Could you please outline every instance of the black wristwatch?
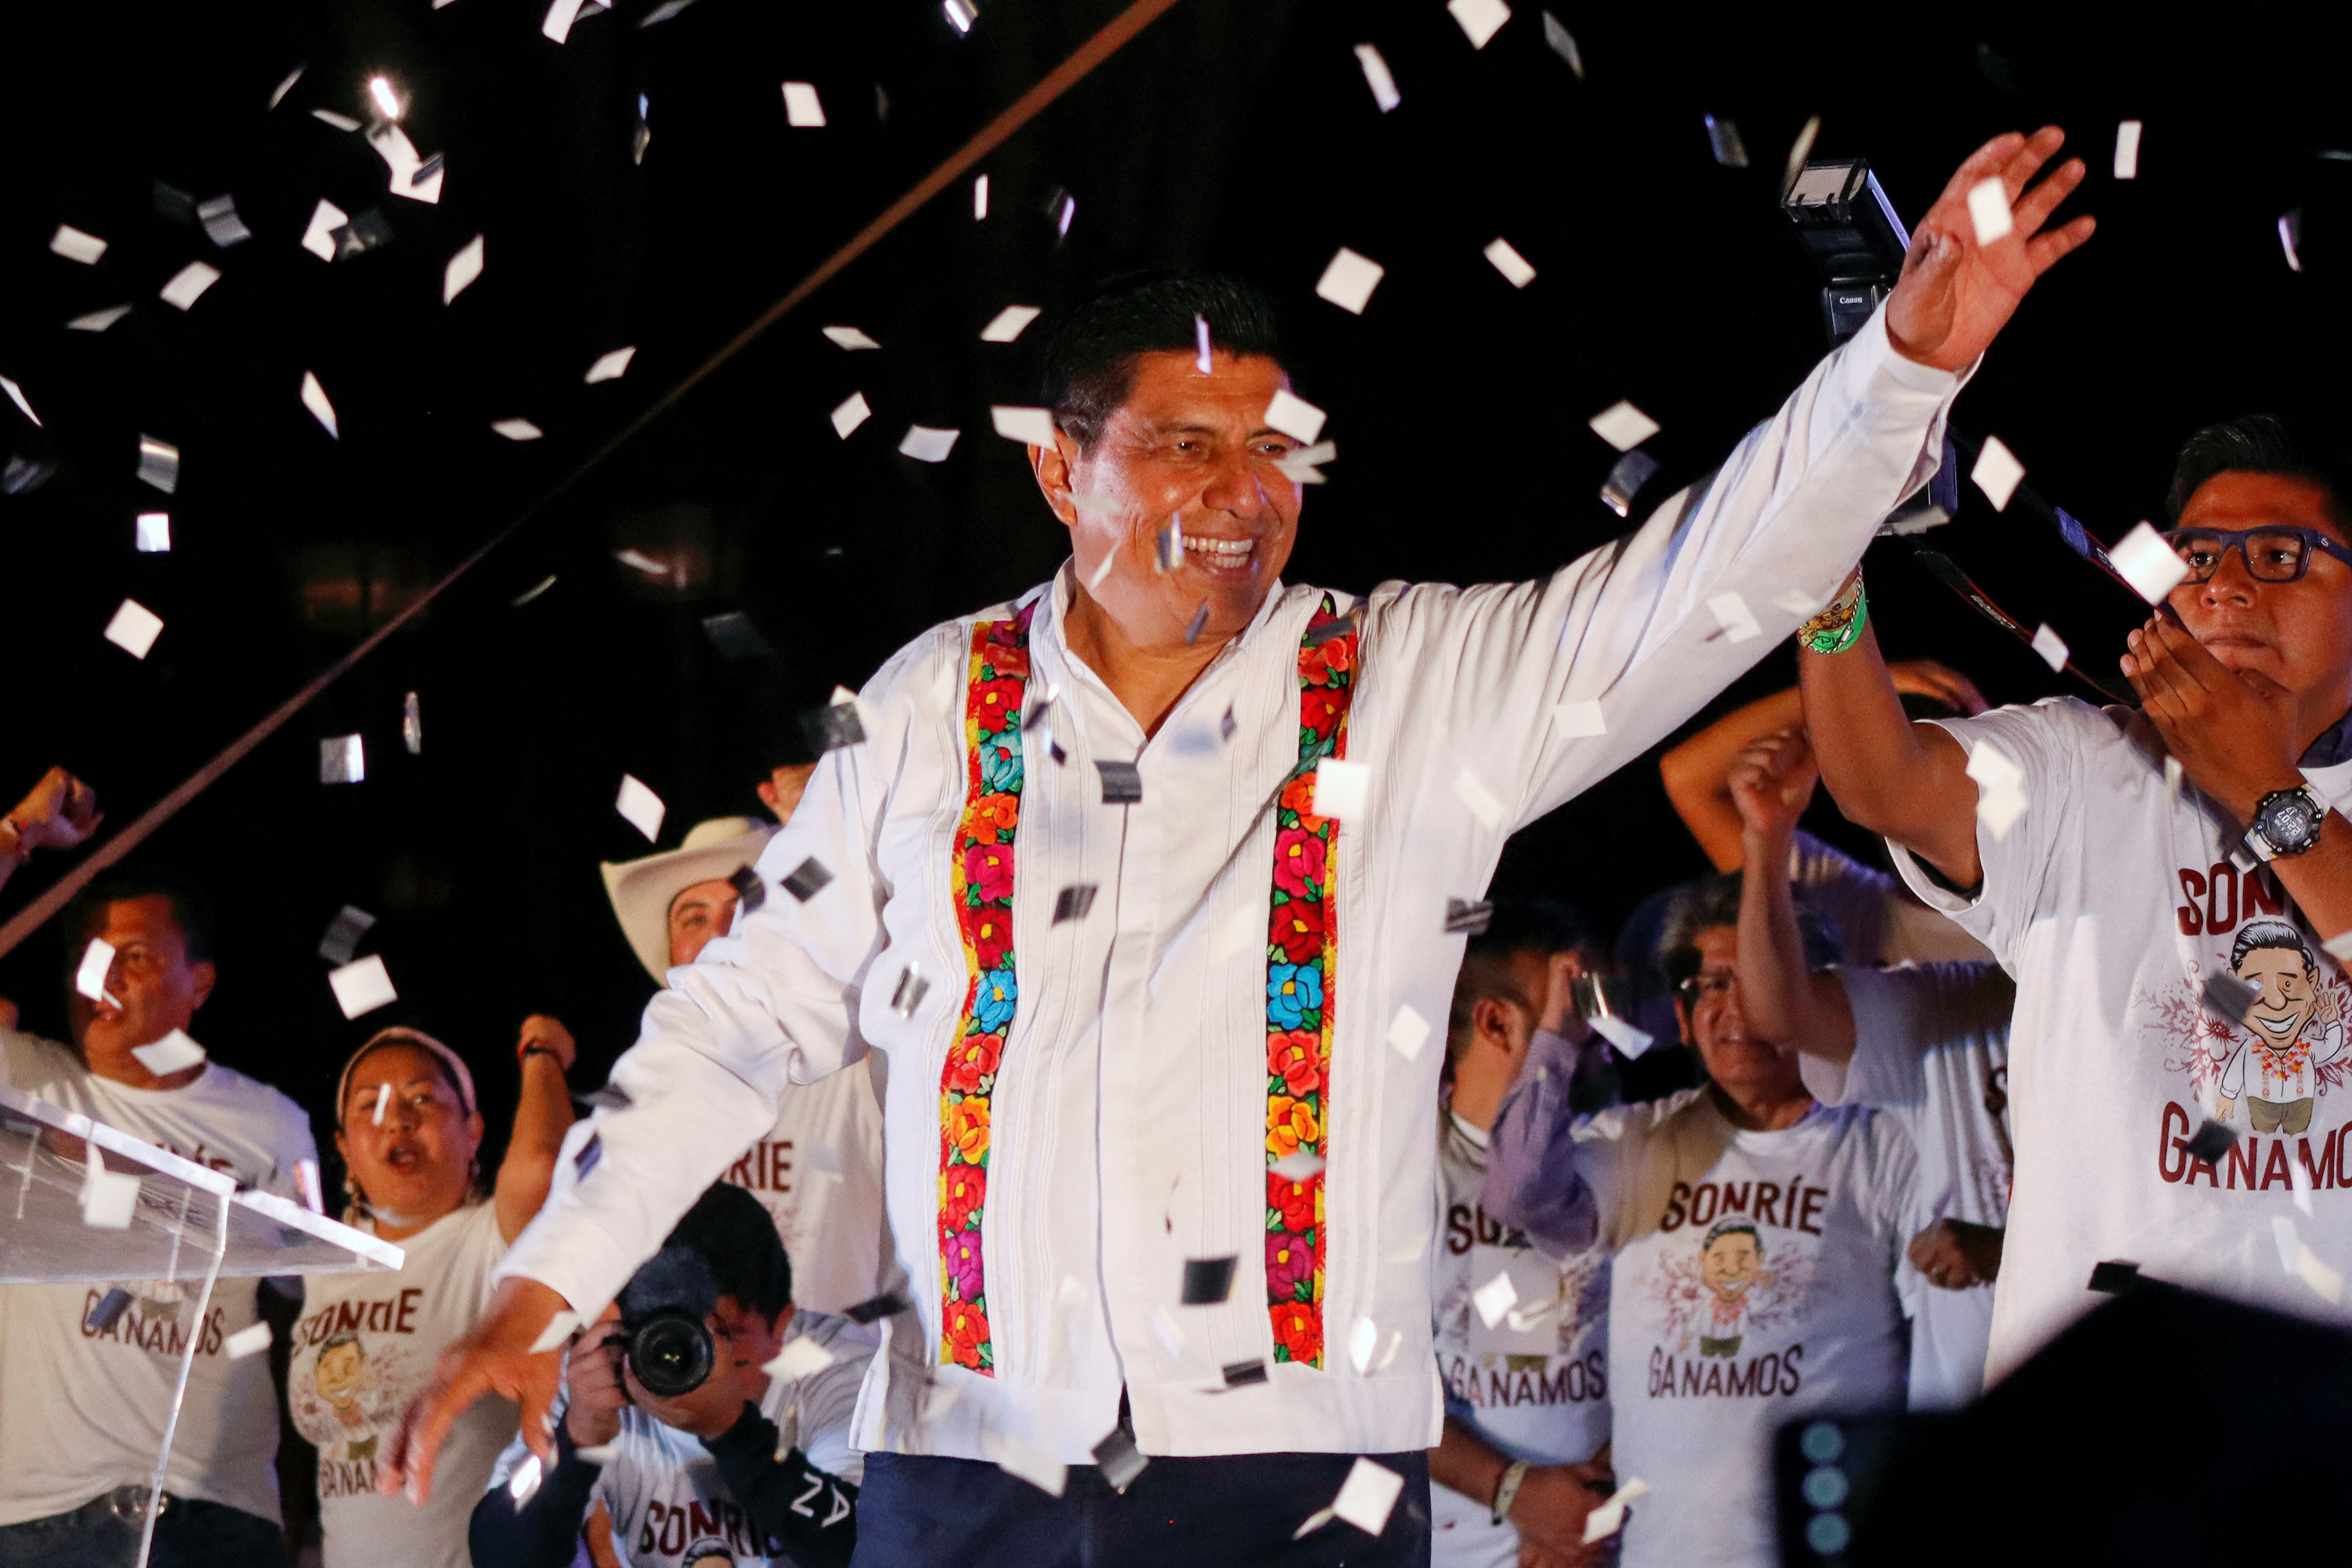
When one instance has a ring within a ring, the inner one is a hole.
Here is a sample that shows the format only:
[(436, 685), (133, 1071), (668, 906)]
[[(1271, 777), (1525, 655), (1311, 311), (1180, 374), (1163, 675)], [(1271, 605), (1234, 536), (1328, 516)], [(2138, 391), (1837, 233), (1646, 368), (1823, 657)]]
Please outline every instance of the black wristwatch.
[(2246, 844), (2261, 861), (2305, 853), (2319, 844), (2327, 807), (2306, 783), (2294, 789), (2273, 791), (2261, 799), (2245, 835)]

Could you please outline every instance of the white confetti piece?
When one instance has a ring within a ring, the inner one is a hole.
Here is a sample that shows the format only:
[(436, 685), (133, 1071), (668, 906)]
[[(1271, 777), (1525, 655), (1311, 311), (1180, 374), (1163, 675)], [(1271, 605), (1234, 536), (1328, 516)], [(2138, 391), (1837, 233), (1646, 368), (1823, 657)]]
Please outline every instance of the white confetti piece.
[(1063, 1497), (1066, 1485), (1067, 1465), (1010, 1433), (994, 1432), (990, 1442), (991, 1456), (1001, 1469), (1038, 1488), (1055, 1498)]
[[(636, 25), (641, 29), (672, 19), (682, 14), (695, 0), (664, 0), (663, 4), (657, 6)], [(436, 0), (436, 8), (446, 0)]]
[(299, 243), (304, 249), (331, 264), (335, 260), (337, 248), (332, 234), (350, 221), (348, 215), (333, 204), (322, 198), (318, 203)]
[(1630, 402), (1621, 401), (1591, 418), (1589, 427), (1620, 452), (1626, 452), (1642, 444), (1662, 427)]
[(1319, 465), (1336, 460), (1336, 443), (1319, 443), (1293, 450), (1277, 461), (1276, 465), (1287, 477), (1299, 484), (1319, 484), (1327, 482), (1319, 471)]
[(2306, 1243), (2300, 1248), (2294, 1271), (2318, 1295), (2331, 1305), (2340, 1304), (2342, 1299), (2344, 1282), (2342, 1273), (2326, 1264)]
[(810, 83), (788, 81), (781, 85), (788, 123), (794, 128), (822, 128), (827, 122), (815, 88)]
[(822, 328), (824, 336), (844, 350), (848, 351), (877, 350), (882, 346), (863, 330), (854, 326), (837, 325)]
[(1277, 389), (1263, 417), (1266, 426), (1310, 444), (1317, 442), (1327, 417), (1325, 411), (1299, 398), (1286, 389)]
[(296, 1162), (295, 1176), (299, 1194), (307, 1209), (315, 1214), (323, 1214), (323, 1194), (319, 1161), (306, 1155)]
[(331, 437), (339, 439), (339, 426), (336, 413), (314, 372), (305, 370), (300, 389), (300, 398), (302, 402)]
[(1394, 1016), (1385, 1036), (1387, 1042), (1408, 1061), (1416, 1061), (1433, 1031), (1433, 1025), (1408, 1004), (1402, 1004)]
[(1600, 701), (1588, 699), (1562, 703), (1554, 708), (1554, 729), (1562, 738), (1579, 738), (1601, 736), (1608, 732), (1604, 715)]
[(2299, 257), (2299, 245), (2302, 210), (2298, 208), (2280, 215), (2276, 226), (2285, 259), (2291, 270), (2299, 273), (2303, 270)]
[(495, 433), (510, 441), (525, 442), (541, 439), (544, 433), (530, 420), (518, 417), (495, 421), (490, 427)]
[(2145, 521), (2137, 524), (2110, 552), (2110, 560), (2129, 585), (2151, 604), (2160, 602), (2178, 584), (2189, 576), (2189, 569), (2176, 549)]
[(390, 193), (428, 204), (437, 204), (441, 193), (443, 168), (439, 156), (430, 160), (422, 159), (401, 127), (386, 122), (367, 131), (367, 142), (386, 162)]
[(1542, 12), (1546, 44), (1567, 63), (1578, 79), (1582, 80), (1586, 74), (1580, 50), (1571, 32), (1549, 10)]
[(602, 355), (592, 364), (584, 379), (586, 383), (593, 384), (620, 378), (627, 370), (636, 350), (633, 345), (608, 351)]
[(95, 1002), (108, 999), (104, 986), (114, 960), (116, 949), (101, 938), (91, 938), (76, 970), (75, 989), (78, 994)]
[(387, 1082), (379, 1084), (378, 1092), (373, 1110), (371, 1119), (373, 1124), (378, 1126), (383, 1125), (391, 1100), (392, 1085)]
[(125, 599), (105, 628), (105, 638), (137, 658), (144, 660), (165, 624), (161, 618), (133, 600)]
[(1980, 785), (1976, 814), (1997, 841), (2001, 839), (2028, 807), (2028, 800), (2021, 787), (2023, 770), (1990, 741), (1979, 741), (1971, 751), (1966, 772)]
[(346, 132), (355, 131), (361, 129), (361, 121), (324, 108), (314, 108), (311, 111), (314, 118), (336, 130)]
[(1401, 98), (1386, 62), (1373, 44), (1367, 43), (1355, 46), (1354, 52), (1360, 62), (1364, 77), (1381, 111), (1385, 114), (1400, 105)]
[(838, 437), (845, 439), (869, 418), (872, 412), (862, 392), (853, 393), (831, 413), (830, 419)]
[(1292, 1540), (1299, 1540), (1332, 1522), (1336, 1516), (1333, 1508), (1326, 1507), (1309, 1515), (1294, 1532)]
[(2113, 162), (2113, 173), (2116, 180), (2136, 179), (2138, 152), (2143, 127), (2141, 120), (2126, 120), (2118, 122)]
[(1980, 246), (1990, 246), (2011, 233), (2014, 227), (2010, 199), (2003, 183), (1999, 177), (1988, 177), (1970, 188), (1967, 196), (1967, 203), (1977, 243)]
[(833, 1364), (836, 1358), (832, 1352), (807, 1335), (801, 1335), (786, 1343), (778, 1355), (763, 1365), (762, 1370), (771, 1376), (786, 1381), (794, 1381), (814, 1375)]
[(228, 1360), (239, 1360), (267, 1351), (273, 1340), (272, 1326), (268, 1321), (260, 1321), (227, 1337), (221, 1343)]
[(2299, 1159), (2289, 1158), (2288, 1171), (2292, 1202), (2308, 1218), (2314, 1217), (2312, 1195), (2313, 1186), (2310, 1168)]
[(331, 971), (327, 978), (345, 1019), (353, 1019), (398, 1000), (397, 993), (381, 956), (372, 955)]
[(206, 1059), (205, 1051), (181, 1030), (174, 1029), (160, 1040), (132, 1048), (132, 1053), (151, 1073), (163, 1077), (194, 1067)]
[(36, 426), (40, 426), (42, 423), (35, 413), (18, 383), (5, 376), (0, 376), (0, 390), (4, 390), (9, 398)]
[(1491, 1330), (1519, 1300), (1517, 1291), (1508, 1272), (1505, 1270), (1497, 1274), (1472, 1293), (1472, 1300), (1484, 1324)]
[(128, 1173), (116, 1173), (104, 1168), (101, 1158), (92, 1147), (80, 1194), (83, 1224), (92, 1228), (128, 1229), (136, 1210), (141, 1184), (138, 1175)]
[(224, 194), (198, 204), (195, 209), (196, 216), (209, 237), (218, 246), (225, 249), (251, 239), (254, 235), (236, 213), (233, 196)]
[(1378, 1344), (1379, 1335), (1376, 1322), (1369, 1317), (1359, 1313), (1352, 1321), (1347, 1341), (1349, 1362), (1360, 1375), (1366, 1372)]
[(1511, 16), (1510, 8), (1501, 0), (1449, 0), (1447, 7), (1475, 49), (1482, 49)]
[(49, 246), (52, 252), (68, 259), (86, 265), (95, 265), (102, 256), (108, 247), (108, 242), (96, 236), (62, 224), (53, 235)]
[(615, 810), (650, 841), (656, 841), (666, 812), (666, 806), (658, 795), (633, 775), (625, 774), (615, 801)]
[(1727, 591), (1707, 600), (1707, 607), (1716, 618), (1727, 641), (1737, 644), (1760, 635), (1760, 628), (1742, 597), (1735, 591)]
[(1628, 1060), (1637, 1059), (1654, 1043), (1654, 1036), (1613, 1015), (1602, 1013), (1589, 1020), (1591, 1028)]
[(140, 438), (136, 476), (142, 482), (167, 494), (175, 491), (180, 469), (180, 451), (174, 444), (142, 434)]
[(1297, 1183), (1303, 1183), (1326, 1167), (1326, 1162), (1321, 1156), (1303, 1148), (1269, 1164), (1268, 1170), (1284, 1179)]
[(992, 413), (995, 432), (1001, 436), (1041, 447), (1055, 446), (1055, 430), (1050, 411), (1041, 407), (992, 405)]
[(132, 307), (127, 303), (74, 318), (66, 323), (67, 329), (89, 332), (103, 332), (131, 311)]
[[(619, 1456), (619, 1447), (617, 1443), (581, 1448), (575, 1450), (577, 1457), (584, 1461), (602, 1467), (614, 1462)], [(640, 23), (641, 27), (647, 24)]]
[(948, 18), (960, 35), (968, 34), (978, 19), (976, 9), (966, 0), (943, 0), (943, 8)]
[(1311, 808), (1312, 815), (1339, 820), (1360, 816), (1366, 809), (1371, 772), (1368, 765), (1327, 757), (1315, 768)]
[(984, 221), (988, 214), (990, 177), (983, 172), (975, 179), (973, 189), (973, 221)]
[(1023, 305), (1012, 305), (1004, 308), (984, 327), (980, 335), (982, 341), (1006, 343), (1015, 340), (1022, 333), (1041, 313), (1040, 308)]
[(562, 1347), (583, 1322), (578, 1314), (567, 1310), (560, 1310), (553, 1313), (528, 1353), (534, 1355), (547, 1354)]
[(577, 21), (609, 8), (602, 0), (553, 0), (542, 21), (541, 33), (560, 46), (567, 41), (569, 32)]
[(345, 736), (321, 738), (320, 745), (320, 778), (322, 784), (361, 783), (365, 779), (365, 765), (363, 737), (359, 733)]
[(917, 424), (909, 426), (897, 450), (902, 455), (925, 463), (940, 463), (948, 458), (960, 434), (959, 430), (927, 427)]
[(1997, 437), (1987, 436), (1969, 477), (1991, 501), (1997, 511), (2004, 510), (2026, 472), (2024, 465)]
[(186, 311), (223, 276), (219, 270), (202, 261), (192, 261), (171, 278), (160, 292), (161, 298), (181, 310)]
[(267, 106), (267, 110), (275, 110), (308, 68), (306, 65), (298, 65), (278, 83), (270, 95)]
[(2064, 641), (2045, 622), (2038, 627), (2032, 643), (2032, 649), (2054, 672), (2063, 670), (2068, 662), (2070, 651)]
[(1452, 788), (1454, 794), (1483, 825), (1491, 830), (1500, 825), (1505, 819), (1504, 804), (1494, 796), (1474, 774), (1465, 768), (1456, 773)]
[(451, 256), (445, 268), (443, 297), (445, 305), (448, 304), (482, 275), (485, 259), (485, 235), (478, 235)]
[[(540, 1488), (543, 1478), (543, 1463), (536, 1453), (529, 1453), (516, 1468), (506, 1485), (510, 1500), (519, 1510), (527, 1504)], [(559, 7), (567, 4), (577, 5), (577, 0), (558, 0)]]
[(1587, 1513), (1582, 1542), (1589, 1545), (1605, 1539), (1622, 1527), (1627, 1506), (1649, 1491), (1648, 1484), (1639, 1478), (1632, 1478), (1605, 1501)]
[(1707, 113), (1704, 118), (1713, 156), (1719, 165), (1731, 168), (1744, 169), (1749, 166), (1748, 155), (1736, 123), (1728, 118)]
[(1505, 239), (1499, 236), (1484, 248), (1483, 255), (1515, 288), (1523, 288), (1537, 277), (1537, 270)]
[(1373, 260), (1344, 246), (1338, 250), (1319, 278), (1314, 292), (1323, 298), (1352, 313), (1361, 314), (1376, 287), (1384, 276), (1384, 268)]
[(1381, 1534), (1404, 1482), (1402, 1476), (1369, 1458), (1358, 1457), (1331, 1508), (1334, 1515), (1376, 1537)]

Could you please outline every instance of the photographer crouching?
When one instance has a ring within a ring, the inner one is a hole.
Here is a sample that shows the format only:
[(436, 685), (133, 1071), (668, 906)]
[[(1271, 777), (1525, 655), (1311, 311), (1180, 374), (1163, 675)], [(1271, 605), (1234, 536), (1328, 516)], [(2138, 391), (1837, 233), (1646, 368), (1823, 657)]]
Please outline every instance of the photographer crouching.
[(845, 1568), (853, 1553), (862, 1457), (849, 1447), (850, 1419), (877, 1335), (845, 1318), (796, 1311), (791, 1301), (791, 1265), (768, 1213), (747, 1191), (720, 1183), (707, 1189), (600, 1321), (579, 1332), (570, 1348), (553, 1469), (546, 1473), (518, 1436), (471, 1519), (472, 1559), (482, 1568), (567, 1568), (584, 1529), (593, 1546), (614, 1542), (635, 1568), (684, 1564), (721, 1553), (740, 1568)]

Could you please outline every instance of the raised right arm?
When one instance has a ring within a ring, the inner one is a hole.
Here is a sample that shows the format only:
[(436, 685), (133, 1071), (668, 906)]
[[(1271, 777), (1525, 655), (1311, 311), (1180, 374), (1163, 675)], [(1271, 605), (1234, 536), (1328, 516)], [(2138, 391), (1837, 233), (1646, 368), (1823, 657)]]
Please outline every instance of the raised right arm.
[(1800, 648), (1798, 658), (1808, 729), (1823, 783), (1847, 819), (1912, 852), (1957, 887), (1974, 888), (1983, 878), (1976, 835), (1977, 783), (1967, 773), (1969, 755), (1950, 734), (1935, 725), (1907, 718), (1872, 627), (1865, 625), (1853, 647), (1828, 655)]

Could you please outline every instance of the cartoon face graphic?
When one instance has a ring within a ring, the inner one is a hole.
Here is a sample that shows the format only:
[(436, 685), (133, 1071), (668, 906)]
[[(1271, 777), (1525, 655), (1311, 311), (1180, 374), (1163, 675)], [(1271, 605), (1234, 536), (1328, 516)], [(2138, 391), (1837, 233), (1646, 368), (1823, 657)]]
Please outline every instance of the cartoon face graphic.
[(2233, 947), (2230, 971), (2256, 992), (2244, 1018), (2245, 1024), (2263, 1044), (2277, 1051), (2291, 1046), (2319, 1010), (2322, 999), (2316, 965), (2295, 927), (2277, 920), (2257, 920), (2243, 927)]
[(320, 1349), (314, 1364), (313, 1379), (317, 1391), (346, 1427), (356, 1427), (368, 1420), (361, 1400), (376, 1386), (373, 1371), (366, 1364), (366, 1352), (356, 1335), (345, 1333), (331, 1338)]
[(1769, 1283), (1770, 1276), (1764, 1267), (1763, 1247), (1755, 1226), (1745, 1219), (1719, 1219), (1708, 1231), (1701, 1250), (1702, 1282), (1725, 1304), (1738, 1302), (1752, 1286)]

